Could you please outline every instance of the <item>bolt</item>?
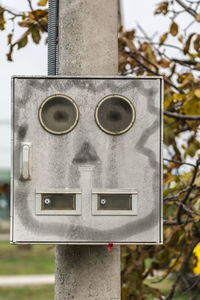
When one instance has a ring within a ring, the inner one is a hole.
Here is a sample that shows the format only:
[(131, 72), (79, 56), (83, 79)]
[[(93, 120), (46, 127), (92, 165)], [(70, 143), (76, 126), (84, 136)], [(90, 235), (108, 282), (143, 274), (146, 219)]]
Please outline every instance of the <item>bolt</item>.
[(44, 204), (49, 205), (51, 202), (52, 201), (48, 198), (47, 198), (45, 199), (44, 200)]
[(106, 204), (106, 200), (105, 199), (101, 199), (100, 201), (101, 205), (105, 205)]

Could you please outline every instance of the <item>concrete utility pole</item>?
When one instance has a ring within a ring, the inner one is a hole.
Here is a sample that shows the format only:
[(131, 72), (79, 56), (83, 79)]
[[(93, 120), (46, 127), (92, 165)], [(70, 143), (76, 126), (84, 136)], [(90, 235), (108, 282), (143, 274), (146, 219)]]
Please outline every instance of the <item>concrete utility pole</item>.
[[(117, 75), (118, 69), (118, 49), (117, 40), (118, 18), (118, 0), (59, 0), (59, 19), (58, 30), (59, 34), (58, 47), (58, 75), (67, 75), (108, 76)], [(64, 300), (68, 299), (85, 300), (89, 299), (98, 300), (118, 300), (121, 298), (120, 287), (120, 247), (115, 245), (110, 253), (105, 246), (74, 246), (61, 245), (56, 246), (55, 279), (55, 300)]]

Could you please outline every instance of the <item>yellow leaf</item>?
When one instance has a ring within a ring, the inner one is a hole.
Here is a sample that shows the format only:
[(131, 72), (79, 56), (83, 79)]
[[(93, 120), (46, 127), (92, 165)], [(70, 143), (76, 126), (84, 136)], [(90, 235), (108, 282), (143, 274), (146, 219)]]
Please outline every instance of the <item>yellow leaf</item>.
[(178, 39), (182, 44), (183, 42), (183, 35), (180, 35), (178, 38)]
[(192, 73), (185, 73), (178, 77), (178, 82), (182, 84), (178, 87), (181, 89), (183, 89), (187, 87), (193, 83), (194, 81), (194, 77)]
[(39, 6), (46, 6), (48, 1), (49, 0), (40, 0), (38, 3)]
[(170, 32), (172, 36), (176, 36), (178, 32), (178, 25), (174, 22), (173, 22), (170, 27)]
[(164, 110), (166, 110), (170, 105), (173, 100), (172, 96), (171, 98), (165, 98), (164, 105)]
[(162, 35), (160, 39), (159, 45), (162, 45), (166, 40), (168, 36), (168, 33), (166, 33)]
[(196, 34), (195, 33), (191, 33), (193, 34), (190, 34), (188, 38), (184, 47), (184, 51), (183, 49), (185, 55), (186, 54), (190, 51), (189, 50), (192, 37)]
[(170, 66), (171, 62), (170, 60), (163, 58), (158, 62), (160, 66), (164, 68), (168, 68)]
[(183, 112), (187, 115), (200, 115), (200, 100), (193, 98), (192, 99), (186, 100), (183, 105)]
[(196, 89), (194, 93), (196, 97), (200, 98), (200, 89)]
[(198, 22), (200, 22), (200, 12), (198, 15), (197, 13), (196, 20)]
[(166, 15), (168, 12), (168, 7), (169, 3), (166, 1), (164, 2), (159, 3), (159, 4), (155, 12), (153, 13), (156, 14), (161, 14)]
[(196, 40), (195, 38), (193, 45), (194, 43), (194, 49), (198, 52), (200, 52), (200, 35), (197, 35)]

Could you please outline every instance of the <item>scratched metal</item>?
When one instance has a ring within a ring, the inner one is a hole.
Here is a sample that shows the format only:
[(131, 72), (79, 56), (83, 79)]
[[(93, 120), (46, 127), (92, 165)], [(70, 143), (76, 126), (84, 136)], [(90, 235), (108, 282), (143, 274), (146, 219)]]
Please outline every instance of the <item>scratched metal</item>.
[[(156, 77), (152, 78), (110, 77), (105, 78), (55, 77), (13, 77), (13, 160), (12, 209), (11, 214), (12, 224), (11, 241), (15, 243), (47, 243), (96, 244), (112, 242), (121, 244), (140, 243), (162, 243), (162, 79)], [(95, 121), (94, 116), (96, 105), (101, 99), (110, 94), (117, 94), (127, 97), (134, 105), (136, 112), (136, 119), (132, 128), (124, 134), (117, 136), (111, 136), (100, 130)], [(79, 123), (69, 134), (58, 136), (48, 133), (41, 125), (38, 118), (38, 109), (45, 98), (55, 94), (63, 94), (72, 98), (76, 103), (80, 112)], [(97, 188), (118, 190), (120, 195), (120, 189), (135, 189), (138, 194), (138, 212), (136, 216), (93, 216), (91, 208), (92, 190)], [(66, 188), (77, 188), (82, 190), (82, 214), (78, 216), (68, 216), (36, 215), (36, 191), (45, 191)], [(31, 179), (26, 181), (20, 179), (20, 146), (21, 142), (32, 142), (32, 160)]]

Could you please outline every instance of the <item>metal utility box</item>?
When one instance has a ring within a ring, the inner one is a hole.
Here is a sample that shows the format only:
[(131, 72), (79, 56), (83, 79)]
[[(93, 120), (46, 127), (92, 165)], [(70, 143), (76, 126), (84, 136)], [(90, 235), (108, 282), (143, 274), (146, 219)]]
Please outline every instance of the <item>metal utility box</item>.
[(120, 244), (143, 243), (162, 243), (162, 78), (158, 77), (137, 78), (125, 77), (13, 77), (13, 98), (12, 169), (11, 242), (16, 243), (93, 244), (102, 244), (111, 242)]

